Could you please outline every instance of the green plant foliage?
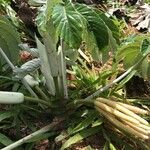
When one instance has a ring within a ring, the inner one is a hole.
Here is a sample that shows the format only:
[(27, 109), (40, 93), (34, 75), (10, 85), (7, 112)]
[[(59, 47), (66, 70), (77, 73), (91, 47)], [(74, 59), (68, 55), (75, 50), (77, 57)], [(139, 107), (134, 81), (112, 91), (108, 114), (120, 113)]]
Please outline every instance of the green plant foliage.
[(125, 84), (135, 75), (137, 71), (135, 70), (134, 69), (131, 73), (122, 80), (121, 80), (115, 90), (118, 90), (122, 88), (122, 86), (123, 88)]
[(3, 120), (11, 117), (14, 116), (13, 112), (9, 111), (11, 112), (7, 111), (5, 112), (0, 112), (0, 122)]
[[(20, 43), (20, 39), (17, 31), (13, 26), (9, 20), (5, 17), (4, 16), (0, 16), (0, 46), (4, 51), (9, 58), (12, 62), (16, 63), (18, 59), (19, 49), (18, 44)], [(0, 69), (1, 67), (4, 63), (5, 63), (2, 57), (0, 60)]]
[(56, 5), (64, 2), (61, 0), (47, 0), (47, 4), (46, 13), (46, 22), (49, 21), (52, 15), (53, 9), (55, 6)]
[(3, 134), (0, 133), (0, 143), (4, 145), (4, 146), (8, 146), (8, 145), (13, 143), (13, 141), (8, 138), (8, 137)]
[(0, 0), (0, 5), (4, 4), (5, 3), (10, 3), (11, 0)]
[(58, 5), (54, 7), (53, 16), (53, 21), (55, 28), (56, 26), (56, 31), (58, 35), (62, 38), (68, 43), (70, 47), (79, 47), (82, 41), (82, 33), (84, 32), (84, 28), (86, 28), (86, 24), (84, 23), (84, 19), (77, 11), (76, 13), (74, 6), (73, 8), (73, 4), (69, 3), (66, 7), (63, 5)]
[[(95, 9), (86, 5), (82, 5), (78, 4), (69, 3), (66, 5), (56, 5), (53, 12), (52, 17), (55, 28), (58, 35), (59, 36), (64, 39), (67, 44), (71, 47), (75, 48), (79, 48), (80, 45), (82, 41), (84, 41), (87, 37), (88, 36), (94, 36), (94, 39), (91, 41), (95, 41), (97, 46), (101, 50), (108, 46), (110, 38), (114, 38), (109, 36), (109, 30), (113, 30), (114, 34), (118, 32), (117, 28), (111, 20), (105, 16), (102, 12)], [(89, 43), (92, 44), (96, 44), (94, 43)], [(110, 29), (108, 28), (111, 27)]]
[[(109, 33), (108, 29), (112, 30), (114, 33), (117, 32), (118, 32), (118, 30), (116, 26), (114, 24), (109, 18), (105, 16), (105, 14), (98, 10), (94, 8), (90, 7), (86, 5), (84, 5), (76, 4), (76, 8), (77, 10), (87, 21), (88, 28), (91, 33), (92, 31), (94, 35), (98, 46), (101, 51), (106, 46), (108, 46), (109, 42)], [(110, 27), (112, 28), (109, 28)]]
[(145, 54), (150, 52), (150, 39), (148, 40), (149, 39), (144, 39), (142, 45), (141, 46), (141, 50), (142, 54)]
[[(147, 55), (149, 52), (150, 54), (150, 38), (146, 35), (142, 35), (138, 36), (135, 36), (131, 41), (131, 42), (127, 40), (128, 42), (123, 43), (118, 50), (116, 54), (116, 58), (117, 62), (123, 61), (124, 66), (126, 69), (132, 66), (137, 63), (140, 59), (142, 59), (144, 60), (139, 64), (137, 68), (136, 68), (139, 74), (140, 75), (144, 78), (148, 80), (150, 79), (149, 75), (150, 71), (150, 67), (149, 56), (146, 57), (144, 56)], [(143, 57), (145, 57), (145, 58), (143, 59)]]
[(105, 150), (116, 150), (116, 149), (113, 144), (107, 141), (105, 144), (104, 148), (102, 149)]
[(71, 146), (71, 145), (76, 143), (84, 139), (85, 138), (89, 137), (90, 136), (99, 132), (101, 128), (99, 127), (101, 126), (96, 126), (98, 127), (95, 127), (83, 130), (80, 132), (69, 138), (62, 146), (60, 150), (63, 150)]
[(85, 129), (86, 128), (90, 125), (91, 125), (92, 121), (94, 121), (95, 118), (99, 116), (95, 114), (97, 113), (93, 112), (92, 112), (84, 119), (72, 129), (69, 129), (69, 134), (71, 134), (69, 135), (74, 134), (80, 131)]

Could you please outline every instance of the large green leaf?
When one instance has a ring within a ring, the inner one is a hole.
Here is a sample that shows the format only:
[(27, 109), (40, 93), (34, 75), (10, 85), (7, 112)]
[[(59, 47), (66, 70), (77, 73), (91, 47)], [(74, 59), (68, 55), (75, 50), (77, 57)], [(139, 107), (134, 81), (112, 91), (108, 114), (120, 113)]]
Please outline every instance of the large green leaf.
[(124, 61), (124, 65), (127, 69), (128, 68), (136, 63), (139, 58), (142, 57), (142, 56), (139, 49), (140, 47), (140, 43), (129, 43), (131, 44), (123, 45), (119, 48), (117, 53), (116, 55), (117, 61), (119, 61), (123, 59)]
[[(92, 7), (90, 7), (86, 5), (76, 4), (76, 7), (77, 11), (83, 15), (87, 21), (88, 22), (88, 26), (89, 30), (93, 32), (95, 36), (98, 46), (100, 50), (104, 48), (110, 44), (109, 42), (114, 38), (118, 41), (119, 39), (119, 29), (117, 27), (110, 18), (107, 17), (104, 13), (99, 10)], [(111, 31), (113, 36), (109, 36), (111, 35), (110, 33)]]
[(144, 56), (147, 55), (149, 52), (150, 54), (150, 38), (148, 36), (144, 35), (141, 35), (136, 37), (131, 42), (123, 43), (123, 45), (121, 45), (116, 54), (116, 60), (119, 62), (123, 60), (124, 65), (126, 69), (132, 66), (137, 63), (137, 62), (143, 58), (144, 58), (142, 62), (138, 66), (136, 69), (140, 75), (144, 78), (148, 80), (150, 79), (149, 75), (150, 71), (150, 64), (148, 55), (147, 57)]
[(59, 36), (64, 39), (67, 44), (71, 47), (78, 48), (80, 45), (82, 41), (82, 35), (86, 26), (84, 18), (77, 12), (73, 6), (74, 5), (70, 3), (69, 2), (67, 6), (61, 5), (57, 5), (54, 9), (52, 17), (53, 19), (54, 26), (56, 27), (56, 31), (58, 35)]
[[(20, 43), (20, 39), (17, 31), (11, 23), (6, 17), (2, 16), (0, 16), (0, 46), (12, 62), (16, 63), (18, 59), (19, 49), (18, 44)], [(3, 57), (2, 59), (1, 57), (0, 62), (1, 65), (5, 63)]]
[(75, 48), (79, 48), (79, 45), (80, 47), (82, 41), (85, 41), (87, 48), (90, 52), (95, 60), (99, 60), (101, 59), (101, 55), (100, 51), (105, 50), (107, 55), (109, 50), (116, 50), (116, 44), (115, 37), (118, 41), (119, 36), (119, 32), (118, 29), (113, 22), (113, 21), (108, 18), (105, 14), (98, 10), (92, 7), (86, 5), (75, 3), (77, 4), (70, 3), (66, 4), (60, 4), (54, 7), (54, 10), (52, 16), (53, 22), (56, 29), (57, 35), (64, 39), (64, 40), (70, 47)]
[(95, 9), (86, 5), (76, 4), (76, 9), (78, 12), (79, 13), (84, 17), (88, 24), (87, 23), (88, 27), (88, 30), (92, 32), (93, 32), (94, 36), (95, 36), (96, 42), (100, 50), (101, 50), (107, 46), (108, 46), (109, 42), (109, 39), (108, 28), (103, 20), (101, 19), (100, 14), (102, 14), (102, 12)]
[(46, 21), (50, 20), (51, 16), (52, 16), (53, 8), (58, 4), (63, 3), (62, 0), (47, 0), (46, 11)]
[(117, 40), (115, 41), (119, 41), (120, 36), (120, 32), (118, 27), (117, 27), (113, 21), (113, 20), (108, 17), (103, 13), (99, 13), (100, 18), (104, 21), (107, 26), (111, 31), (113, 35), (113, 37)]

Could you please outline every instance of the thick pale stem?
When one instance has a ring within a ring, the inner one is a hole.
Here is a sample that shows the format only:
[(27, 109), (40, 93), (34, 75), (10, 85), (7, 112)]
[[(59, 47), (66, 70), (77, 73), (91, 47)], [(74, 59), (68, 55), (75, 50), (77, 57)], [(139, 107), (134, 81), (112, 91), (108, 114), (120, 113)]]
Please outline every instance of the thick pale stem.
[(60, 51), (61, 55), (61, 67), (62, 77), (63, 91), (64, 99), (68, 99), (68, 91), (67, 86), (66, 73), (66, 66), (64, 54), (64, 43), (62, 39), (61, 40), (61, 53)]
[(8, 146), (0, 150), (11, 150), (25, 143), (29, 140), (35, 137), (36, 136), (40, 135), (47, 132), (51, 130), (57, 130), (57, 126), (64, 120), (62, 119), (61, 118), (58, 122), (54, 122), (49, 125), (48, 125), (33, 133), (17, 141), (12, 144), (11, 144)]

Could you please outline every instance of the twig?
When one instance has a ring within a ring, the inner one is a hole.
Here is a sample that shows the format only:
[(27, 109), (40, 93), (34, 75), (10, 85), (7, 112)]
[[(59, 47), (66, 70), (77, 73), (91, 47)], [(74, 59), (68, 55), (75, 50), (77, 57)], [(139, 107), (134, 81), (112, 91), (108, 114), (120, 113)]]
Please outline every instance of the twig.
[(64, 121), (64, 118), (63, 118), (58, 121), (57, 122), (55, 121), (48, 125), (33, 133), (17, 141), (12, 144), (11, 144), (8, 146), (0, 150), (11, 150), (25, 143), (29, 140), (33, 138), (34, 138), (34, 137), (47, 132), (48, 131), (53, 130), (54, 131), (55, 130), (56, 132), (57, 128), (59, 128), (61, 122)]

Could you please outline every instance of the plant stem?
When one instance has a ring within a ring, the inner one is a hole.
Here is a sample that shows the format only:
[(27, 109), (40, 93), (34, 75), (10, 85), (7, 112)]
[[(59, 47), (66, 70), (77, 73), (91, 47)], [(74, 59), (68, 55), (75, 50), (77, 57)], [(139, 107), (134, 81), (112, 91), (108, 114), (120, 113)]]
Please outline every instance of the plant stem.
[(117, 78), (111, 83), (99, 89), (94, 93), (83, 100), (89, 100), (94, 98), (103, 92), (107, 90), (118, 82), (122, 80), (124, 78), (130, 73), (134, 70), (132, 69), (135, 69), (143, 60), (149, 53), (147, 53), (143, 54), (143, 57), (135, 64), (127, 70), (127, 71)]
[(15, 67), (9, 59), (1, 48), (0, 47), (0, 52), (3, 57), (8, 64), (12, 69), (12, 70), (16, 68)]
[(131, 72), (134, 67), (134, 66), (130, 68), (127, 70), (127, 71), (117, 78), (111, 83), (101, 88), (91, 95), (84, 99), (85, 100), (89, 100), (94, 98), (100, 94), (108, 89), (121, 80), (125, 77)]
[(60, 119), (60, 120), (56, 122), (57, 121), (55, 121), (48, 125), (33, 133), (17, 141), (12, 144), (11, 144), (8, 146), (0, 150), (11, 150), (25, 143), (29, 140), (35, 137), (36, 136), (40, 135), (49, 131), (51, 130), (55, 131), (54, 130), (56, 131), (60, 124), (64, 119)]
[(29, 97), (25, 96), (24, 99), (26, 101), (28, 101), (36, 103), (40, 103), (50, 107), (52, 107), (52, 104), (48, 102), (38, 98)]
[(67, 104), (66, 109), (69, 110), (73, 110), (75, 108), (76, 109), (81, 106), (83, 105), (92, 106), (94, 107), (94, 101), (90, 99), (91, 100), (78, 99), (80, 100), (75, 100)]
[(41, 61), (41, 69), (42, 73), (44, 76), (46, 80), (46, 85), (50, 94), (54, 96), (56, 92), (53, 79), (52, 76), (52, 74), (50, 64), (48, 59), (48, 55), (46, 49), (46, 48), (40, 41), (37, 37), (36, 38), (35, 36), (37, 45), (39, 52), (39, 57)]
[(60, 51), (61, 59), (61, 68), (62, 78), (63, 92), (64, 99), (68, 99), (68, 91), (67, 87), (66, 72), (66, 66), (64, 54), (64, 42), (62, 38), (61, 40), (61, 53)]
[(37, 91), (42, 97), (44, 99), (47, 101), (49, 101), (49, 98), (47, 96), (38, 85), (33, 87), (36, 89), (34, 90), (38, 90)]
[(38, 98), (38, 97), (34, 91), (32, 89), (24, 78), (22, 79), (21, 80), (21, 81), (26, 88), (30, 93), (30, 94), (36, 98)]

